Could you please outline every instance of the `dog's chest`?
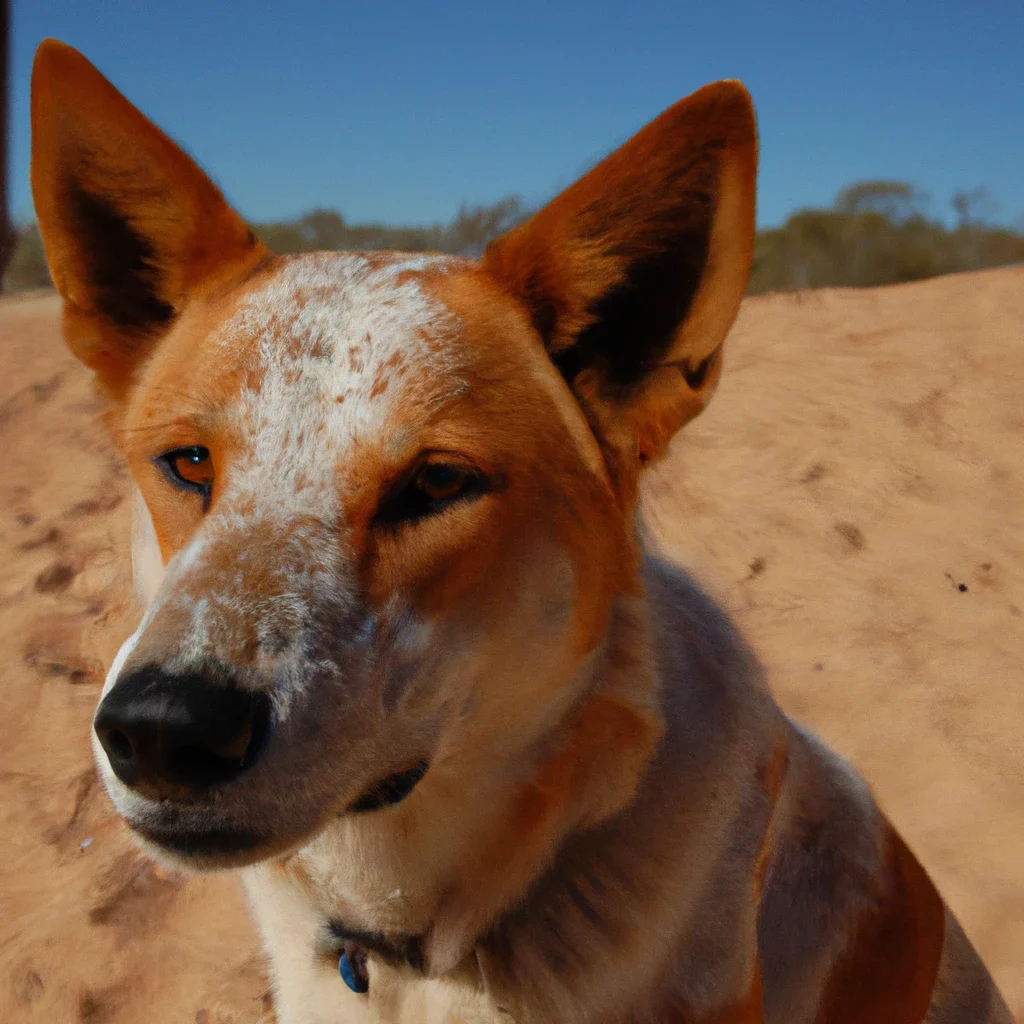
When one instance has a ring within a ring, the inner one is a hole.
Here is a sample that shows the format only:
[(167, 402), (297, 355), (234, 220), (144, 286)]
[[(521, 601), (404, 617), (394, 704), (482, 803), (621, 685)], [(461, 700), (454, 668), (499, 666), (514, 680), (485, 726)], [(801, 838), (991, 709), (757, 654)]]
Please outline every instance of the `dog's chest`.
[(366, 971), (367, 991), (361, 995), (350, 990), (339, 970), (339, 956), (346, 944), (331, 944), (329, 924), (305, 898), (300, 890), (262, 866), (242, 872), (249, 903), (267, 953), (279, 1024), (493, 1024), (504, 1020), (485, 996), (464, 986), (418, 976), (413, 968), (391, 966), (372, 950), (367, 951)]

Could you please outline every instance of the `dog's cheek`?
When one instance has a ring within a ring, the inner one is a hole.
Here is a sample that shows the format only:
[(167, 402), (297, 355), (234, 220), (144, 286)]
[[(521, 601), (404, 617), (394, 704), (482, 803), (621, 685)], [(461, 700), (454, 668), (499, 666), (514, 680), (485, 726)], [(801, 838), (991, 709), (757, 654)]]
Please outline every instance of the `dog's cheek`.
[(380, 629), (373, 661), (377, 668), (379, 700), (382, 714), (389, 719), (429, 717), (431, 710), (439, 705), (438, 690), (440, 681), (450, 677), (450, 644), (445, 642), (444, 631), (404, 607)]

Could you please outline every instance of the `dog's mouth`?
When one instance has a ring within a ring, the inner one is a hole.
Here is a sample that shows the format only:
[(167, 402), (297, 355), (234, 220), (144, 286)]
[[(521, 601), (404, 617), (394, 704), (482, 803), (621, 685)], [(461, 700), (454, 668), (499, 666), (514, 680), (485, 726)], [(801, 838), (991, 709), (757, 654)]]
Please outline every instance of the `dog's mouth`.
[(129, 827), (140, 836), (167, 853), (190, 859), (237, 858), (258, 849), (267, 841), (264, 836), (248, 829), (228, 827), (214, 827), (203, 829), (174, 829), (129, 822)]
[(419, 761), (410, 768), (390, 775), (380, 780), (362, 794), (348, 809), (348, 813), (364, 813), (377, 810), (400, 803), (409, 796), (426, 774), (429, 764), (425, 761)]
[[(152, 822), (128, 821), (129, 827), (142, 838), (166, 853), (193, 862), (247, 863), (264, 858), (266, 849), (278, 846), (270, 834), (248, 828), (236, 827), (220, 823), (207, 825), (193, 818), (187, 821), (179, 820)], [(427, 773), (429, 762), (422, 760), (404, 770), (389, 775), (377, 781), (346, 808), (344, 814), (364, 814), (399, 804), (409, 796)]]

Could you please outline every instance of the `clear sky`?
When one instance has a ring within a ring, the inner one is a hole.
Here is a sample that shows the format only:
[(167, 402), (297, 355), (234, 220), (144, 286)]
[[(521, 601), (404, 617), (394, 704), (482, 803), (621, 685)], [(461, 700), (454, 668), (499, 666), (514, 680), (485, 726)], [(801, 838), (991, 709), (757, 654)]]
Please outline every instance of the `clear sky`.
[(425, 223), (448, 219), (462, 202), (490, 202), (515, 191), (534, 203), (552, 194), (671, 103), (708, 81), (740, 77), (755, 96), (761, 132), (759, 223), (772, 226), (803, 205), (827, 205), (840, 187), (858, 178), (908, 179), (933, 195), (933, 212), (943, 216), (955, 188), (987, 185), (1000, 204), (1000, 220), (1024, 215), (1024, 0), (841, 0), (685, 0), (617, 2), (558, 0), (375, 2), (297, 0), (13, 0), (13, 205), (19, 221), (32, 217), (28, 183), (28, 83), (32, 54), (40, 39), (53, 35), (83, 51), (122, 91), (197, 157), (244, 215), (254, 220), (286, 218), (318, 205), (337, 208), (350, 220)]

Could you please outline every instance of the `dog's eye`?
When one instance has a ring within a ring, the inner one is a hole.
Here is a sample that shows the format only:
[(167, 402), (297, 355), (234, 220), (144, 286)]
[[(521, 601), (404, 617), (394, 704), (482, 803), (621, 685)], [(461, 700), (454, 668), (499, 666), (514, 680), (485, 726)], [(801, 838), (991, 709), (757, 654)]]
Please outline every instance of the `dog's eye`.
[(172, 450), (158, 457), (156, 461), (172, 484), (182, 489), (196, 492), (203, 496), (204, 503), (208, 503), (213, 483), (214, 473), (212, 460), (207, 448), (199, 446), (190, 446)]
[(385, 499), (378, 514), (378, 522), (392, 524), (419, 519), (439, 512), (456, 502), (476, 497), (488, 490), (487, 478), (467, 466), (438, 460), (425, 462), (390, 495)]
[(427, 463), (415, 475), (415, 485), (430, 502), (444, 502), (452, 500), (463, 491), (470, 479), (470, 472), (463, 467), (440, 463)]

